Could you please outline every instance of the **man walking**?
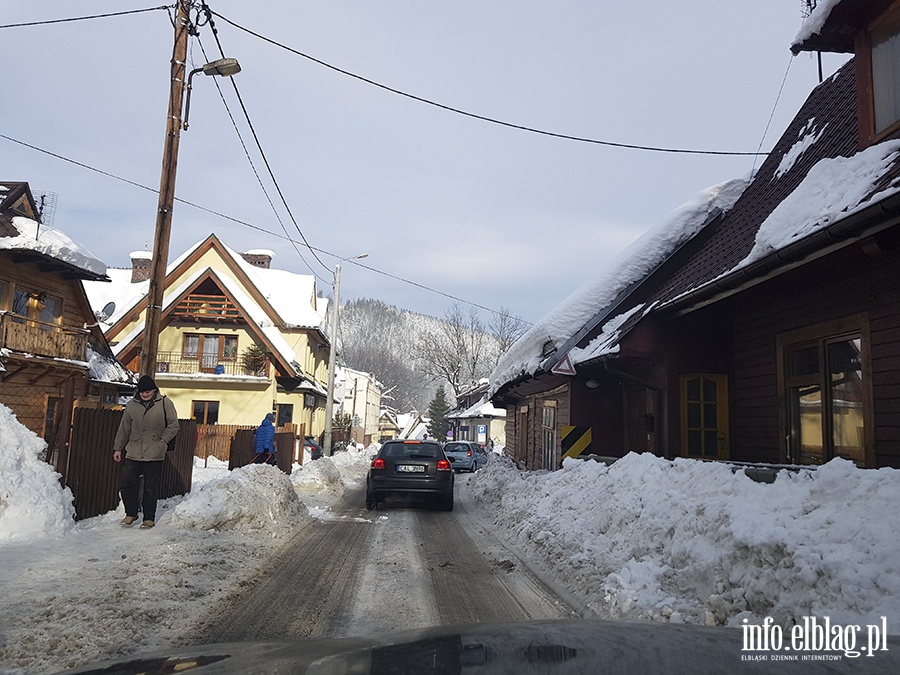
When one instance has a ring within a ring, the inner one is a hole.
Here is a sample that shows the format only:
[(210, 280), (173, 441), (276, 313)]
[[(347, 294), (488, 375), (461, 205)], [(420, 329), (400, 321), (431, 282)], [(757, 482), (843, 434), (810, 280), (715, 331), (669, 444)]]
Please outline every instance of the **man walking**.
[[(143, 514), (142, 528), (150, 528), (155, 525), (157, 501), (163, 464), (169, 441), (175, 437), (179, 429), (176, 409), (170, 399), (160, 395), (157, 386), (152, 378), (146, 375), (140, 378), (135, 396), (127, 404), (115, 438), (113, 460), (119, 463), (124, 458), (121, 492), (126, 514), (121, 524), (128, 527), (136, 521), (139, 507)], [(139, 482), (142, 475), (144, 479), (143, 499), (139, 499)]]

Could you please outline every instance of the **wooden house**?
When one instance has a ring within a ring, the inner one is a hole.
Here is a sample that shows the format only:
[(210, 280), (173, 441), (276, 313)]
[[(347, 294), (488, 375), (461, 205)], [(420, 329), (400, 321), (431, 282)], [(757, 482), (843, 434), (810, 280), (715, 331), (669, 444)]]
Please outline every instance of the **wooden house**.
[(900, 3), (844, 0), (814, 10), (793, 48), (855, 52), (852, 60), (814, 90), (748, 185), (724, 185), (668, 219), (576, 298), (534, 326), (503, 358), (491, 377), (493, 401), (507, 408), (507, 452), (526, 468), (557, 468), (565, 456), (601, 455), (619, 457), (629, 452), (651, 452), (662, 456), (782, 464), (819, 464), (840, 456), (862, 467), (900, 467), (900, 140)]
[(99, 284), (109, 281), (104, 264), (58, 229), (43, 224), (30, 188), (26, 182), (0, 182), (0, 402), (12, 410), (19, 422), (49, 442), (47, 458), (65, 475), (65, 450), (74, 406), (111, 407), (118, 405), (120, 394), (134, 389), (134, 375), (123, 368), (113, 355), (90, 306), (83, 285), (86, 281)]
[[(169, 263), (166, 273), (155, 381), (175, 405), (180, 417), (193, 419), (202, 424), (258, 425), (268, 412), (276, 412), (276, 425), (302, 425), (306, 435), (317, 436), (323, 428), (330, 343), (323, 330), (324, 316), (317, 297), (314, 277), (271, 268), (272, 251), (262, 250), (235, 253), (212, 234)], [(89, 284), (87, 290), (94, 308), (113, 300), (118, 306), (104, 330), (120, 360), (138, 371), (150, 274), (149, 253), (134, 252), (131, 269), (109, 269), (112, 284)]]

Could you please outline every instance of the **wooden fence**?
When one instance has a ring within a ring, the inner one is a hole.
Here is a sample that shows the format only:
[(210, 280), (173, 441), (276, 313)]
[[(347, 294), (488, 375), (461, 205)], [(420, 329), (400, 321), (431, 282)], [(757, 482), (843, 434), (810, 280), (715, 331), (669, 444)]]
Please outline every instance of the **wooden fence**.
[[(76, 408), (73, 421), (66, 479), (66, 484), (73, 492), (77, 520), (96, 516), (118, 508), (122, 465), (113, 461), (112, 450), (115, 437), (122, 415), (122, 410)], [(179, 420), (180, 427), (174, 452), (167, 453), (160, 488), (160, 500), (190, 492), (194, 457), (206, 458), (211, 456), (228, 463), (231, 469), (251, 463), (254, 452), (253, 436), (257, 427), (243, 427), (235, 425), (198, 425), (195, 420)], [(302, 436), (304, 427), (291, 424), (277, 428), (275, 438), (277, 466), (290, 475), (293, 461), (302, 461), (302, 452), (295, 451), (295, 439)]]
[[(255, 428), (253, 429), (237, 429), (231, 444), (229, 464), (229, 470), (250, 464), (253, 460), (255, 452), (254, 436)], [(287, 474), (291, 474), (294, 457), (295, 435), (293, 431), (276, 431), (274, 440), (276, 451), (276, 465)]]
[[(76, 408), (73, 420), (66, 484), (73, 492), (77, 520), (104, 514), (117, 508), (119, 501), (119, 491), (121, 480), (122, 464), (114, 461), (112, 457), (114, 440), (123, 412), (119, 410), (86, 408)], [(160, 500), (190, 492), (197, 423), (193, 420), (179, 420), (180, 430), (176, 439), (175, 452), (167, 453), (160, 484)]]

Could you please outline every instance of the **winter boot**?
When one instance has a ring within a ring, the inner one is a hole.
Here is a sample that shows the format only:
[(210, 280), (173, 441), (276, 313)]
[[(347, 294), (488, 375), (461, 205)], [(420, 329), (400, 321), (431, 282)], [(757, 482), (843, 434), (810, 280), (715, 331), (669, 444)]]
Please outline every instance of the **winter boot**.
[(137, 519), (137, 517), (136, 516), (132, 516), (126, 515), (125, 518), (119, 523), (123, 526), (129, 526), (133, 524)]

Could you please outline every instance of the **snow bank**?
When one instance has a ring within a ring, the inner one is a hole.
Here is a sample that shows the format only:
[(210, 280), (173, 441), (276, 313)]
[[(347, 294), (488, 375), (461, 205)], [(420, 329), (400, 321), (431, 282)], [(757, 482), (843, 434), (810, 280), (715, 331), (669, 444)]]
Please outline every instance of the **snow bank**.
[(631, 454), (611, 465), (568, 459), (560, 472), (521, 473), (508, 462), (496, 461), (470, 479), (466, 487), (487, 511), (495, 532), (502, 535), (585, 601), (588, 609), (605, 618), (739, 625), (744, 617), (761, 621), (767, 615), (785, 627), (807, 615), (829, 615), (834, 622), (875, 623), (878, 617), (900, 615), (900, 522), (877, 514), (893, 514), (900, 489), (900, 472), (889, 469), (863, 471), (839, 458), (814, 471), (782, 472), (773, 484), (756, 483), (726, 464), (680, 459), (672, 462), (650, 455)]
[(20, 424), (11, 410), (0, 403), (0, 438), (4, 439), (0, 445), (0, 541), (37, 539), (59, 536), (73, 529), (75, 512), (71, 490), (60, 487), (59, 476), (40, 456), (46, 448), (46, 443), (32, 432)]

